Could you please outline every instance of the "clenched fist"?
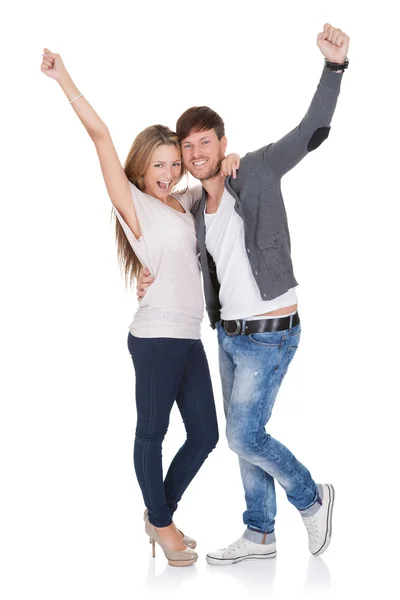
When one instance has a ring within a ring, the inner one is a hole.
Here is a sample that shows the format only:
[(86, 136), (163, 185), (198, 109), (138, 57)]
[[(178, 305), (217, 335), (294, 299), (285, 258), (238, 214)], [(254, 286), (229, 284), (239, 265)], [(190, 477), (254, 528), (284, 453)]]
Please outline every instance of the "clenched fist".
[(327, 22), (323, 28), (323, 32), (318, 34), (317, 43), (318, 46), (325, 58), (330, 62), (343, 64), (347, 55), (349, 46), (349, 38), (341, 29), (335, 28)]
[(43, 53), (44, 51), (41, 67), (41, 71), (50, 77), (58, 81), (61, 77), (67, 73), (66, 69), (61, 58), (59, 54), (52, 53), (48, 48), (44, 48)]

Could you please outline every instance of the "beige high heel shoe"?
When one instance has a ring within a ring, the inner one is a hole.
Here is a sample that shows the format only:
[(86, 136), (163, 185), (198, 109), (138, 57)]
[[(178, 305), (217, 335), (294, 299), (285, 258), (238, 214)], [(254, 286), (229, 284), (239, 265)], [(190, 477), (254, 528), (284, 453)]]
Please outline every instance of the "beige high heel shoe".
[(188, 548), (182, 551), (172, 551), (163, 541), (155, 528), (147, 519), (145, 523), (145, 530), (151, 541), (152, 545), (152, 556), (155, 557), (155, 542), (157, 542), (161, 547), (168, 561), (169, 565), (179, 567), (188, 566), (197, 561), (198, 555), (192, 549)]
[[(195, 549), (197, 545), (197, 542), (192, 538), (186, 535), (180, 530), (178, 528), (179, 533), (183, 536), (183, 543), (188, 547), (192, 549)], [(144, 520), (145, 522), (148, 518), (148, 510), (147, 507), (144, 513)], [(150, 542), (151, 544), (151, 540), (150, 538)]]

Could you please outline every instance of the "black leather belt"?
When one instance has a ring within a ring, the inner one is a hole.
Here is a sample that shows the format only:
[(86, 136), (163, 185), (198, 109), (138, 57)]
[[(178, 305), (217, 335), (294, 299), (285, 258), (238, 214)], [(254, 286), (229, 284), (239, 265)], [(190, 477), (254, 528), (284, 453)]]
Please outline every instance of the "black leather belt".
[[(300, 320), (298, 312), (297, 311), (294, 315), (290, 316), (256, 320), (241, 320), (241, 319), (225, 321), (221, 319), (221, 323), (226, 333), (231, 336), (239, 335), (242, 333), (243, 325), (245, 321), (244, 334), (248, 334), (279, 331), (286, 330), (299, 324)], [(292, 324), (290, 322), (292, 318)]]

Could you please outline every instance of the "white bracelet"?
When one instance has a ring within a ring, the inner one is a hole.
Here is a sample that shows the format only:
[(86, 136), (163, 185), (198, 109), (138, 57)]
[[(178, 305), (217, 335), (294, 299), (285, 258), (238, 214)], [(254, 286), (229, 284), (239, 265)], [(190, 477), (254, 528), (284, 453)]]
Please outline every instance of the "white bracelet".
[(83, 97), (83, 94), (81, 94), (77, 96), (72, 99), (69, 103), (70, 104), (71, 104), (76, 100), (81, 97)]

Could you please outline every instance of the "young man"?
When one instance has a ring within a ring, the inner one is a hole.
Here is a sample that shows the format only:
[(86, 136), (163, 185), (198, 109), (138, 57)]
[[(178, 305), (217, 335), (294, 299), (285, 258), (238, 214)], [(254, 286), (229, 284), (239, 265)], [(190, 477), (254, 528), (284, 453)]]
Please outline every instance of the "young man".
[[(316, 484), (307, 470), (286, 447), (266, 433), (265, 426), (269, 419), (281, 383), (298, 347), (301, 329), (297, 308), (296, 283), (291, 260), (288, 224), (280, 187), (281, 177), (327, 138), (340, 89), (343, 72), (348, 67), (347, 54), (350, 39), (341, 30), (326, 24), (318, 36), (317, 44), (326, 60), (321, 79), (308, 111), (299, 126), (278, 141), (246, 155), (242, 160), (236, 177), (221, 178), (219, 171), (227, 143), (222, 118), (206, 106), (188, 109), (177, 121), (177, 133), (181, 141), (183, 159), (187, 170), (203, 184), (203, 194), (195, 208), (196, 224), (207, 311), (213, 328), (217, 327), (224, 407), (227, 420), (226, 433), (230, 448), (238, 454), (247, 507), (243, 517), (247, 529), (238, 540), (226, 548), (209, 553), (206, 560), (212, 565), (227, 565), (251, 558), (271, 558), (277, 555), (274, 529), (276, 506), (274, 479), (284, 488), (288, 499), (299, 511), (308, 530), (310, 551), (315, 555), (323, 554), (331, 540), (334, 488), (329, 484)], [(138, 284), (139, 296), (150, 281), (142, 276)]]

